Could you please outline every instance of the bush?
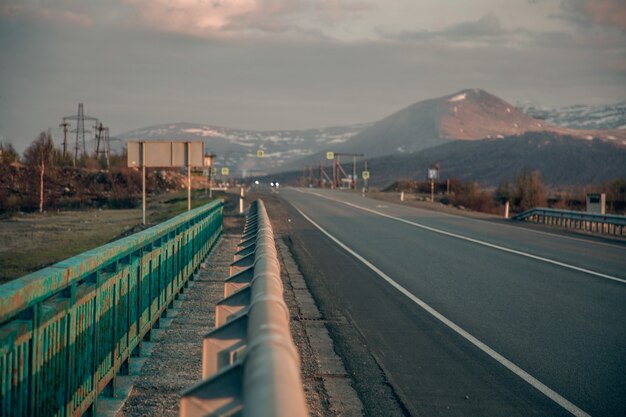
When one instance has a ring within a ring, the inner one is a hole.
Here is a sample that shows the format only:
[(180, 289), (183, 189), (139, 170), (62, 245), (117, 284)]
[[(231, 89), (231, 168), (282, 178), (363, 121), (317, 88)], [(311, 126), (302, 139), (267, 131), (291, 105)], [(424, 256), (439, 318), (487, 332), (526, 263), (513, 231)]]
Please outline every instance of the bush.
[(461, 206), (477, 211), (488, 213), (495, 213), (497, 209), (496, 203), (492, 196), (489, 192), (480, 189), (480, 188), (476, 182), (457, 184), (456, 189), (451, 200), (454, 205)]

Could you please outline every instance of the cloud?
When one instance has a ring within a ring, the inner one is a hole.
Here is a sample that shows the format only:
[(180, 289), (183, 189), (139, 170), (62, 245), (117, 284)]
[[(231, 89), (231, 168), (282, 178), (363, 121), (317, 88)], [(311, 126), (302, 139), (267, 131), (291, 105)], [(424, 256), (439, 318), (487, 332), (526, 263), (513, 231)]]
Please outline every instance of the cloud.
[(622, 0), (596, 0), (594, 1), (588, 1), (586, 4), (587, 11), (592, 21), (597, 24), (613, 26), (618, 28), (626, 32), (626, 3)]
[(326, 0), (317, 0), (313, 2), (308, 0), (121, 0), (125, 4), (137, 9), (143, 25), (162, 31), (204, 37), (238, 37), (254, 34), (262, 34), (271, 36), (289, 34), (303, 36), (320, 36), (323, 28), (354, 17), (357, 13), (370, 7), (365, 3), (354, 1)]
[(22, 18), (57, 23), (66, 24), (84, 27), (90, 27), (94, 25), (94, 20), (86, 13), (69, 10), (54, 9), (43, 7), (38, 7), (27, 1), (22, 4), (11, 4), (0, 6), (0, 17), (15, 19)]
[(626, 3), (622, 0), (562, 0), (560, 5), (561, 11), (552, 17), (558, 18), (572, 22), (583, 28), (588, 28), (591, 26), (600, 26), (616, 28), (626, 33)]
[(408, 41), (442, 40), (456, 42), (475, 41), (492, 41), (506, 36), (511, 33), (504, 29), (499, 18), (494, 13), (490, 13), (476, 20), (462, 22), (451, 26), (441, 31), (429, 31), (425, 30), (415, 31), (397, 31), (381, 28), (378, 29), (378, 33), (384, 38), (389, 40)]

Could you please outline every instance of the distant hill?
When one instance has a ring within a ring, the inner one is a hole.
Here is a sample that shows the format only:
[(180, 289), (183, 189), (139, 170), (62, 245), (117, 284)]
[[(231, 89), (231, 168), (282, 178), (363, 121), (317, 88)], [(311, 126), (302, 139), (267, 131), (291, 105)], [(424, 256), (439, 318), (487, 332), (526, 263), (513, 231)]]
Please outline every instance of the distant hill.
[[(348, 141), (369, 125), (367, 124), (316, 129), (297, 130), (256, 131), (233, 129), (204, 124), (186, 123), (171, 123), (153, 126), (128, 132), (118, 136), (121, 141), (120, 148), (128, 141), (137, 140), (175, 140), (204, 141), (207, 151), (217, 154), (216, 165), (230, 167), (234, 175), (253, 175), (278, 169), (288, 163), (306, 156)], [(265, 153), (263, 158), (257, 158), (257, 150), (261, 150)]]
[[(348, 142), (339, 144), (333, 149), (337, 152), (354, 152), (363, 153), (368, 157), (409, 153), (436, 146), (455, 140), (478, 140), (520, 135), (529, 132), (551, 132), (586, 140), (595, 138), (620, 145), (626, 146), (626, 129), (598, 130), (580, 130), (552, 125), (545, 121), (533, 118), (505, 101), (483, 90), (471, 89), (442, 97), (418, 102), (390, 115), (360, 132)], [(322, 153), (313, 157), (320, 159)]]
[[(406, 154), (441, 145), (456, 140), (468, 141), (503, 138), (507, 136), (520, 135), (530, 132), (551, 132), (579, 139), (589, 140), (595, 138), (621, 146), (626, 146), (626, 129), (596, 130), (581, 130), (555, 126), (545, 121), (534, 118), (507, 102), (483, 90), (477, 89), (467, 89), (457, 93), (438, 98), (417, 102), (373, 124), (356, 135), (348, 142), (339, 144), (332, 149), (337, 152), (364, 153), (368, 158), (386, 155)], [(303, 159), (301, 164), (325, 158), (321, 152)]]
[[(507, 102), (485, 91), (478, 89), (468, 89), (456, 93), (415, 103), (374, 123), (320, 129), (296, 130), (256, 131), (233, 129), (203, 124), (183, 123), (163, 124), (129, 132), (119, 136), (118, 146), (122, 146), (129, 140), (204, 140), (207, 151), (217, 154), (216, 165), (220, 167), (230, 167), (231, 175), (248, 177), (289, 170), (301, 170), (306, 166), (326, 159), (326, 152), (363, 153), (369, 159), (389, 155), (406, 155), (459, 140), (470, 141), (493, 139), (523, 135), (530, 132), (548, 132), (581, 140), (585, 142), (597, 138), (601, 141), (626, 148), (626, 129), (610, 129), (606, 130), (590, 129), (583, 123), (584, 112), (577, 113), (584, 129), (575, 129), (565, 126), (556, 126), (550, 122), (557, 116), (534, 112), (547, 120), (534, 118)], [(614, 110), (604, 109), (604, 113), (612, 112), (613, 120), (620, 113), (620, 108)], [(264, 150), (264, 158), (257, 158), (257, 150)]]
[[(619, 178), (626, 178), (626, 147), (620, 147), (598, 140), (583, 140), (555, 133), (537, 132), (531, 132), (518, 136), (511, 136), (500, 139), (490, 139), (471, 141), (460, 140), (433, 147), (408, 155), (392, 155), (368, 160), (368, 168), (371, 174), (370, 183), (375, 186), (383, 187), (401, 179), (426, 179), (427, 169), (439, 161), (443, 179), (452, 177), (468, 181), (476, 181), (485, 186), (496, 186), (504, 181), (510, 180), (525, 169), (541, 171), (545, 183), (552, 185), (592, 184)], [(301, 170), (271, 177), (283, 182), (296, 181), (302, 176)]]

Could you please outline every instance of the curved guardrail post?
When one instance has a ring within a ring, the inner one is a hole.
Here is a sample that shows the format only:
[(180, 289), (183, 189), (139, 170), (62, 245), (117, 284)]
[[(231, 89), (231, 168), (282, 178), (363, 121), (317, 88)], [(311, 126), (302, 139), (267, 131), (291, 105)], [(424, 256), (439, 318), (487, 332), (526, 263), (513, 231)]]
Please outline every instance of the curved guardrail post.
[(180, 403), (180, 413), (182, 417), (239, 415), (261, 417), (305, 417), (308, 413), (300, 373), (298, 350), (293, 342), (289, 327), (290, 315), (283, 298), (283, 287), (272, 227), (263, 203), (260, 199), (252, 205), (237, 254), (231, 268), (232, 275), (225, 284), (225, 298), (216, 305), (216, 328), (205, 336), (203, 344), (203, 381), (183, 392)]

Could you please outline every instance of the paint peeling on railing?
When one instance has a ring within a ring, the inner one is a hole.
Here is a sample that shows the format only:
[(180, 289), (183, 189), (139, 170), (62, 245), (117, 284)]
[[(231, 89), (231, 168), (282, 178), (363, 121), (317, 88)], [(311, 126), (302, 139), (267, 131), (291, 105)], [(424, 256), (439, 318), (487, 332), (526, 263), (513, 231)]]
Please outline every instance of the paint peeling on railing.
[(0, 416), (76, 416), (95, 411), (98, 394), (112, 395), (117, 374), (127, 374), (130, 357), (138, 354), (142, 341), (149, 339), (151, 330), (167, 312), (218, 239), (222, 229), (223, 202), (217, 201), (178, 216), (144, 231), (89, 251), (0, 286), (0, 375), (1, 381)]

